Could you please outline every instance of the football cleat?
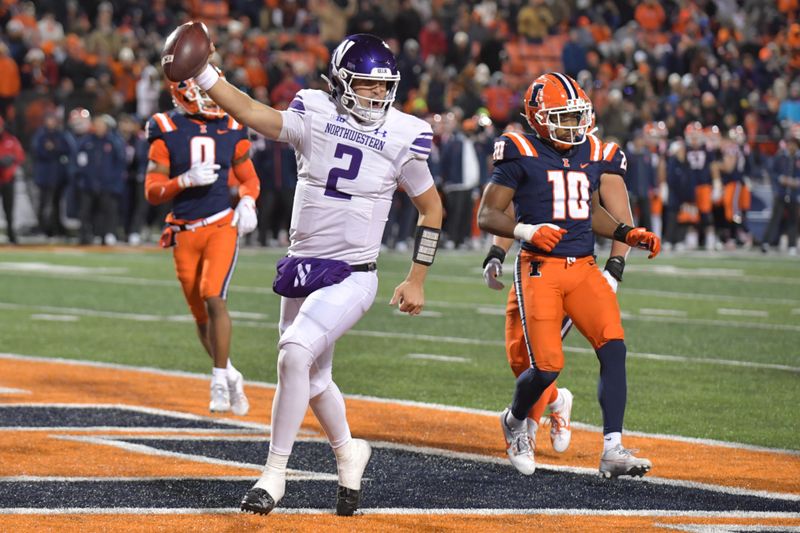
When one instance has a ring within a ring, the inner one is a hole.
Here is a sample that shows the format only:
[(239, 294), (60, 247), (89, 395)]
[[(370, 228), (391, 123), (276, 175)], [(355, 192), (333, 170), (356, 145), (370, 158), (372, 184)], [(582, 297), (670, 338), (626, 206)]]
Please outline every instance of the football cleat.
[(248, 490), (241, 502), (240, 507), (242, 511), (250, 512), (257, 514), (265, 515), (269, 513), (273, 510), (277, 503), (269, 494), (265, 489), (255, 487)]
[(535, 462), (533, 449), (532, 449), (526, 423), (519, 430), (514, 430), (507, 425), (506, 418), (510, 413), (510, 409), (506, 408), (501, 414), (500, 420), (507, 447), (507, 453), (512, 464), (519, 472), (525, 475), (532, 475), (535, 471)]
[(368, 442), (362, 439), (352, 439), (349, 444), (352, 450), (346, 460), (340, 460), (337, 456), (337, 466), (339, 481), (336, 502), (336, 515), (341, 516), (352, 516), (359, 507), (361, 494), (361, 482), (364, 470), (371, 456), (371, 448)]
[(225, 383), (216, 383), (212, 382), (211, 389), (211, 398), (209, 408), (212, 413), (221, 413), (230, 411), (231, 407), (228, 388)]
[(563, 398), (563, 406), (559, 411), (551, 412), (549, 416), (549, 420), (551, 425), (550, 434), (550, 438), (553, 449), (558, 453), (562, 453), (568, 449), (571, 438), (571, 431), (570, 420), (573, 401), (573, 395), (567, 388), (560, 388), (558, 391), (560, 397)]
[(620, 443), (612, 449), (604, 451), (601, 457), (599, 470), (602, 476), (606, 478), (615, 478), (619, 476), (626, 476), (643, 477), (652, 467), (652, 463), (647, 459), (635, 457), (633, 453), (639, 450), (624, 449)]
[(228, 378), (227, 382), (228, 384), (230, 407), (233, 414), (239, 416), (245, 416), (249, 410), (249, 402), (244, 391), (243, 375), (237, 370), (228, 370), (227, 374)]

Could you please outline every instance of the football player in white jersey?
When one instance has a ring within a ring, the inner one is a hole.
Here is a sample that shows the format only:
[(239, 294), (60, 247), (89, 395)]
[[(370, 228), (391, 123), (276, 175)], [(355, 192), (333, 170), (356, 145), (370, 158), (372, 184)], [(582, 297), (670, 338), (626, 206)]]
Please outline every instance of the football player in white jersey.
[(377, 291), (376, 261), (394, 190), (401, 184), (419, 212), (412, 266), (405, 280), (396, 288), (390, 303), (413, 316), (421, 312), (424, 302), (423, 282), (437, 250), (442, 218), (442, 206), (426, 162), (432, 146), (433, 131), (427, 123), (392, 107), (400, 77), (393, 54), (382, 40), (366, 33), (348, 36), (333, 52), (327, 79), (331, 93), (318, 90), (300, 90), (287, 111), (278, 111), (249, 97), (221, 78), (216, 70), (208, 65), (194, 80), (232, 117), (269, 138), (289, 143), (295, 148), (298, 162), (298, 181), (292, 216), (288, 257), (280, 261), (273, 289), (282, 294), (277, 387), (272, 409), (270, 449), (264, 473), (243, 498), (241, 510), (269, 514), (285, 493), (286, 464), (309, 404), (325, 431), (336, 456), (339, 481), (335, 509), (338, 515), (352, 515), (359, 505), (362, 475), (372, 451), (365, 440), (351, 438), (343, 397), (332, 378), (332, 360), (335, 342), (369, 310)]

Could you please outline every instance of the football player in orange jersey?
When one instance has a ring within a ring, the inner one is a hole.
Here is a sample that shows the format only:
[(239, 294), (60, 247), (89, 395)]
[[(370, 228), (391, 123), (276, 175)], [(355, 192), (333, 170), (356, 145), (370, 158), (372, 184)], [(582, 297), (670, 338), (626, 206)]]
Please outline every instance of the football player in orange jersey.
[[(621, 437), (627, 394), (625, 363), (626, 349), (617, 299), (608, 281), (603, 277), (594, 260), (594, 232), (632, 246), (649, 249), (651, 259), (660, 252), (660, 241), (654, 233), (616, 221), (601, 205), (600, 192), (625, 188), (623, 177), (627, 169), (627, 158), (616, 143), (604, 143), (590, 133), (594, 118), (592, 103), (575, 81), (562, 73), (552, 72), (536, 78), (524, 96), (526, 118), (536, 134), (506, 133), (496, 141), (494, 153), (495, 167), (479, 208), (479, 226), (497, 236), (522, 240), (522, 248), (515, 265), (515, 289), (509, 296), (509, 308), (516, 302), (517, 314), (507, 314), (507, 353), (518, 352), (527, 356), (530, 366), (519, 375), (511, 406), (502, 412), (500, 419), (510, 461), (521, 473), (529, 475), (535, 471), (535, 461), (525, 421), (531, 409), (555, 381), (564, 364), (561, 330), (565, 314), (569, 316), (594, 348), (601, 365), (598, 396), (603, 414), (604, 443), (599, 470), (606, 478), (623, 475), (642, 476), (653, 465), (622, 446)], [(506, 212), (513, 200), (515, 219)]]
[[(249, 411), (249, 404), (243, 388), (243, 377), (230, 362), (231, 321), (226, 304), (227, 293), (238, 255), (238, 236), (253, 231), (257, 224), (255, 201), (258, 197), (260, 184), (249, 155), (250, 145), (245, 128), (230, 117), (206, 95), (192, 79), (169, 85), (176, 109), (166, 113), (156, 113), (147, 121), (146, 132), (150, 144), (148, 169), (145, 186), (146, 199), (154, 205), (173, 200), (173, 209), (166, 219), (167, 225), (161, 240), (162, 247), (173, 247), (173, 256), (177, 275), (196, 323), (198, 338), (213, 362), (210, 412), (231, 412), (242, 417)], [(239, 199), (235, 209), (231, 208), (228, 183), (229, 171), (239, 181)]]
[[(573, 394), (568, 388), (557, 388), (557, 383), (553, 382), (545, 391), (530, 411), (527, 418), (527, 428), (532, 448), (535, 450), (536, 435), (545, 410), (549, 409), (550, 413), (544, 421), (550, 425), (550, 439), (553, 450), (559, 453), (565, 452), (571, 442), (571, 413), (573, 402)], [(508, 320), (506, 330), (508, 336), (516, 335), (518, 339), (506, 338), (506, 346), (519, 348), (507, 351), (507, 357), (512, 370), (517, 377), (531, 366), (530, 359), (524, 349), (524, 342), (521, 329), (515, 326), (516, 317), (520, 314), (513, 286), (509, 293), (506, 313)], [(483, 262), (483, 277), (488, 287), (497, 290), (502, 290), (505, 285), (496, 278), (502, 277), (502, 266), (507, 253), (513, 244), (514, 239), (493, 236), (492, 246)], [(627, 190), (619, 180), (608, 182), (601, 192), (603, 207), (615, 218), (627, 224), (632, 224), (633, 220)], [(617, 241), (612, 241), (610, 254), (602, 273), (615, 293), (622, 278), (626, 258), (630, 248), (627, 244)], [(572, 330), (573, 320), (566, 315), (562, 321), (561, 334), (562, 340)], [(506, 212), (510, 217), (514, 217), (513, 205), (509, 205)]]

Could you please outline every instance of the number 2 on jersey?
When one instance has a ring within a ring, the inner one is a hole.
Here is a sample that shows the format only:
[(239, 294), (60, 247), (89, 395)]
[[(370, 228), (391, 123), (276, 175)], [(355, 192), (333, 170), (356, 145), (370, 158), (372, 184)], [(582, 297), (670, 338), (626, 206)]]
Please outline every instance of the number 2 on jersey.
[(589, 218), (590, 208), (589, 204), (590, 196), (589, 189), (591, 185), (586, 174), (582, 172), (568, 171), (565, 178), (564, 172), (560, 170), (549, 170), (547, 174), (548, 180), (552, 185), (553, 207), (553, 220), (567, 220), (567, 211), (571, 220), (583, 220)]
[(349, 200), (352, 195), (341, 192), (335, 188), (339, 179), (355, 180), (358, 175), (363, 157), (361, 150), (353, 146), (342, 144), (337, 144), (335, 149), (334, 156), (337, 159), (342, 159), (346, 154), (350, 156), (349, 165), (345, 168), (341, 168), (335, 167), (330, 170), (327, 181), (325, 195), (331, 197)]

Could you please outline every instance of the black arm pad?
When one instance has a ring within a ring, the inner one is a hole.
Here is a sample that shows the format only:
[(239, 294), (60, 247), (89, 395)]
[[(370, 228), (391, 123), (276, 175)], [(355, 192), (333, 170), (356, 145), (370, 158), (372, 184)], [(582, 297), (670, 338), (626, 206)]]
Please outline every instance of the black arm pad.
[(604, 268), (613, 277), (618, 281), (622, 282), (623, 273), (625, 265), (625, 260), (623, 256), (611, 256), (607, 261)]
[(506, 251), (501, 247), (496, 245), (492, 245), (483, 262), (483, 268), (485, 268), (488, 263), (491, 259), (496, 258), (502, 263), (504, 262), (506, 255)]
[(438, 246), (441, 230), (437, 228), (433, 228), (424, 226), (417, 226), (415, 234), (415, 240), (412, 260), (413, 262), (429, 266), (433, 263)]
[(613, 234), (613, 239), (620, 242), (627, 244), (626, 239), (627, 234), (634, 228), (623, 223), (620, 223), (615, 230)]

